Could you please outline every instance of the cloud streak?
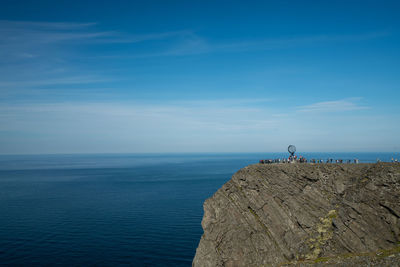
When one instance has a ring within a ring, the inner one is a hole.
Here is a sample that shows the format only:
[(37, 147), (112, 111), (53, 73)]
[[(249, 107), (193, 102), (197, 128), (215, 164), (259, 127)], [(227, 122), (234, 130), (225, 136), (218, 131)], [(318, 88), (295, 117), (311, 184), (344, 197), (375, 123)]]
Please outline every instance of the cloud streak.
[(348, 98), (346, 99), (337, 100), (331, 101), (327, 101), (319, 102), (308, 105), (298, 107), (298, 111), (301, 112), (306, 112), (325, 113), (340, 112), (353, 111), (369, 109), (369, 107), (364, 105), (360, 105), (360, 104), (356, 102), (361, 98)]
[(41, 43), (52, 43), (62, 41), (80, 40), (89, 39), (99, 39), (104, 42), (108, 42), (115, 43), (119, 42), (124, 43), (132, 43), (153, 40), (157, 40), (189, 34), (190, 32), (184, 30), (180, 31), (162, 32), (158, 33), (138, 34), (134, 35), (116, 31), (100, 31), (96, 30), (97, 23), (79, 23), (65, 22), (61, 23), (53, 22), (40, 22), (18, 21), (8, 21), (0, 20), (0, 31), (2, 34), (2, 39), (1, 43), (7, 43), (14, 44), (22, 40), (26, 40), (32, 43), (38, 42)]
[(0, 20), (0, 32), (1, 36), (0, 43), (0, 55), (3, 60), (9, 61), (25, 59), (24, 60), (34, 59), (40, 57), (48, 57), (54, 54), (68, 50), (69, 46), (77, 45), (81, 46), (86, 45), (113, 44), (119, 43), (124, 44), (161, 40), (172, 38), (178, 38), (191, 34), (191, 32), (183, 30), (179, 31), (139, 34), (132, 34), (111, 30), (112, 31), (97, 30), (98, 23), (49, 22), (10, 21)]
[(386, 31), (381, 32), (365, 33), (360, 34), (342, 35), (323, 35), (301, 36), (297, 36), (282, 38), (270, 38), (257, 40), (239, 41), (234, 41), (222, 43), (213, 42), (194, 33), (187, 33), (182, 40), (181, 40), (172, 47), (162, 52), (157, 52), (148, 54), (134, 55), (133, 57), (141, 58), (148, 57), (171, 56), (180, 56), (213, 53), (227, 53), (242, 52), (256, 50), (264, 50), (287, 49), (295, 47), (299, 47), (313, 45), (318, 45), (327, 43), (357, 42), (370, 40), (387, 37), (391, 34)]
[(65, 30), (66, 29), (70, 30), (71, 29), (80, 29), (90, 27), (96, 25), (97, 23), (92, 22), (88, 23), (84, 23), (64, 22), (48, 22), (26, 21), (22, 21), (4, 20), (0, 20), (0, 24), (2, 29), (28, 28), (47, 29)]
[(28, 88), (44, 86), (53, 85), (59, 85), (82, 84), (89, 84), (106, 82), (111, 81), (103, 77), (91, 76), (70, 76), (68, 77), (63, 77), (48, 79), (42, 79), (26, 81), (0, 81), (0, 89), (15, 88)]

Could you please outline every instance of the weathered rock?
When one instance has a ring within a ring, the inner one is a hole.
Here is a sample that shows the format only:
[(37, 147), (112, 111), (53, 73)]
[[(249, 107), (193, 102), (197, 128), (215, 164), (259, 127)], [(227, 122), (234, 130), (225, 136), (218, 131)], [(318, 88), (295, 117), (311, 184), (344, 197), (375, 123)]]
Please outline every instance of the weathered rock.
[(340, 266), (357, 266), (364, 265), (387, 266), (400, 266), (400, 164), (392, 163), (379, 163), (377, 164), (261, 164), (248, 166), (240, 170), (220, 189), (204, 203), (204, 216), (202, 222), (204, 233), (201, 239), (192, 266), (283, 266), (295, 264), (299, 266), (329, 264)]

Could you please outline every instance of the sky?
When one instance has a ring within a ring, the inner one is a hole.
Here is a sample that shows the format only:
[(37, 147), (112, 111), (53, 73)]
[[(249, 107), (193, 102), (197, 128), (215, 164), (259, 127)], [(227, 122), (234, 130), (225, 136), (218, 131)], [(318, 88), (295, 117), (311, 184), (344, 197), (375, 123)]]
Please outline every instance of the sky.
[(295, 144), (298, 151), (315, 152), (399, 152), (400, 148), (400, 5), (400, 1), (221, 1), (43, 1), (1, 0), (0, 17), (0, 154), (107, 153), (261, 152), (284, 152), (289, 144)]

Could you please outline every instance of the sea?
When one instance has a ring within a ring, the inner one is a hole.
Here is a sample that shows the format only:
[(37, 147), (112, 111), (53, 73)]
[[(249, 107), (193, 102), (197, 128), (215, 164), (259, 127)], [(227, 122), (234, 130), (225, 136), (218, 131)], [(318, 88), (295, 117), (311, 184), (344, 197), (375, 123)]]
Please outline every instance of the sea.
[[(0, 265), (25, 266), (190, 266), (203, 231), (201, 227), (204, 200), (210, 197), (239, 169), (263, 159), (288, 157), (287, 153), (258, 153), (246, 154), (242, 153), (228, 154), (216, 153), (212, 154), (86, 154), (64, 155), (0, 155)], [(391, 161), (391, 157), (400, 159), (400, 155), (392, 153), (303, 153), (306, 158), (327, 159), (357, 159), (361, 162)]]

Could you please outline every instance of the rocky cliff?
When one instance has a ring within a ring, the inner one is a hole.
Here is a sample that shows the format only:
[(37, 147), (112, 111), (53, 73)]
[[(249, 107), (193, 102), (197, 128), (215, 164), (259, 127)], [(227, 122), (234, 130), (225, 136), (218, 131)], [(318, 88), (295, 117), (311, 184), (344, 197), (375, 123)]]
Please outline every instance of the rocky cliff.
[(204, 216), (202, 222), (204, 233), (199, 243), (193, 263), (194, 267), (207, 266), (301, 266), (330, 264), (341, 266), (400, 266), (400, 163), (379, 163), (375, 164), (259, 164), (246, 167), (238, 171), (229, 181), (204, 203)]

